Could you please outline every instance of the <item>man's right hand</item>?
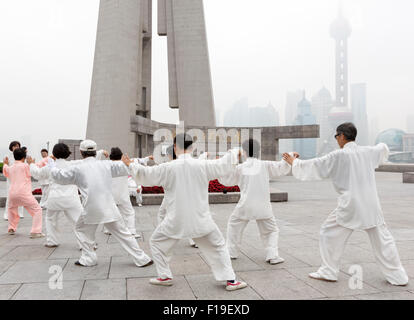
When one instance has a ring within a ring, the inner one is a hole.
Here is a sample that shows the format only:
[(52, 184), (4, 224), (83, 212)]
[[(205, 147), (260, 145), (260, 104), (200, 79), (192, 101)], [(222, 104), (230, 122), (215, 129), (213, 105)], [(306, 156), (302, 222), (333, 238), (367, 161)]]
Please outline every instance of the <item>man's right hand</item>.
[(26, 160), (27, 164), (30, 164), (28, 165), (35, 163), (35, 159), (34, 159), (30, 156), (28, 156)]
[(284, 153), (283, 155), (283, 159), (288, 163), (291, 165), (293, 165), (293, 163), (295, 159), (296, 158), (292, 157), (289, 153)]

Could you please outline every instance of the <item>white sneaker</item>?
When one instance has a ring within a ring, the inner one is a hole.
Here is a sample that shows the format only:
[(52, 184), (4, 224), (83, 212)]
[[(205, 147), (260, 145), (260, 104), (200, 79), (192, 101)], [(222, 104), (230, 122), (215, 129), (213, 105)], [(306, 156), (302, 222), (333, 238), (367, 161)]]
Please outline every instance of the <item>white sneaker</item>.
[(173, 280), (170, 278), (163, 279), (159, 278), (153, 278), (149, 280), (150, 284), (154, 285), (165, 286), (172, 286), (173, 284)]
[(284, 258), (278, 257), (277, 258), (271, 259), (267, 261), (269, 264), (274, 265), (282, 263), (286, 260), (282, 259)]
[(233, 291), (245, 288), (247, 287), (247, 284), (244, 282), (238, 281), (233, 282), (235, 283), (227, 282), (226, 286), (226, 290), (229, 291)]
[(329, 279), (324, 277), (317, 272), (312, 272), (314, 273), (309, 273), (309, 277), (313, 279), (325, 281), (330, 282), (334, 282), (338, 281), (334, 279)]

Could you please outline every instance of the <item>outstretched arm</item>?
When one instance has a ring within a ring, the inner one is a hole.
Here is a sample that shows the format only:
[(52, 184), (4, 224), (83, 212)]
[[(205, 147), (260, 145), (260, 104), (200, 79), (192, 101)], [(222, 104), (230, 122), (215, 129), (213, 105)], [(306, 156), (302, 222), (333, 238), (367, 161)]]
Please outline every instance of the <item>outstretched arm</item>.
[(302, 160), (296, 159), (290, 155), (286, 153), (283, 156), (285, 161), (292, 165), (292, 172), (295, 178), (303, 181), (320, 180), (329, 178), (332, 174), (336, 166), (338, 157), (337, 158), (338, 152), (334, 151), (326, 156), (309, 160)]
[(242, 152), (238, 149), (233, 149), (226, 153), (226, 155), (219, 159), (215, 160), (205, 160), (204, 163), (208, 179), (211, 180), (218, 179), (233, 173), (239, 163), (239, 160)]
[(133, 162), (126, 154), (122, 158), (123, 163), (130, 169), (132, 178), (136, 181), (136, 183), (140, 185), (151, 186), (164, 186), (166, 182), (168, 175), (167, 170), (168, 164), (163, 164), (155, 166), (149, 167), (144, 166), (138, 163)]

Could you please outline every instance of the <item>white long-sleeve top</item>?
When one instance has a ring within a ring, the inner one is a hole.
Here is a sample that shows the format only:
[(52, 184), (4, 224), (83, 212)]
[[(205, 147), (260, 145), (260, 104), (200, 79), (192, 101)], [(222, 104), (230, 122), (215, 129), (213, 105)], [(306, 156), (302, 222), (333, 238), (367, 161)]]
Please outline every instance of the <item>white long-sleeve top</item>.
[(133, 163), (130, 166), (132, 176), (138, 184), (149, 186), (162, 186), (165, 191), (163, 205), (166, 211), (165, 217), (158, 227), (167, 236), (174, 239), (199, 238), (212, 232), (216, 226), (212, 218), (209, 206), (208, 187), (209, 181), (230, 173), (234, 169), (237, 164), (237, 156), (236, 151), (232, 150), (222, 158), (217, 160), (203, 160), (195, 159), (189, 154), (180, 155), (176, 160), (156, 166), (150, 167), (146, 167)]
[(236, 169), (232, 174), (219, 178), (220, 183), (227, 186), (231, 186), (238, 185), (240, 189), (240, 199), (234, 210), (233, 214), (239, 218), (245, 220), (253, 220), (268, 219), (273, 217), (273, 213), (270, 198), (270, 191), (269, 180), (289, 174), (291, 170), (291, 166), (285, 161), (264, 161), (254, 158), (249, 158), (242, 164), (238, 165)]
[[(41, 179), (50, 181), (49, 194), (47, 202), (47, 206), (48, 210), (65, 210), (71, 208), (77, 207), (81, 207), (81, 204), (77, 186), (73, 185), (61, 185), (55, 182), (50, 173), (50, 166), (45, 166), (40, 168), (35, 164), (32, 163), (30, 166), (30, 171), (32, 176), (36, 179), (40, 181)], [(56, 159), (56, 168), (61, 169), (68, 169), (70, 166), (81, 163), (78, 161), (67, 161), (63, 159)]]
[(376, 187), (375, 170), (377, 168), (388, 159), (389, 151), (388, 146), (382, 143), (372, 147), (359, 146), (354, 142), (350, 142), (345, 145), (343, 149), (335, 151), (323, 157), (304, 161), (298, 159), (294, 160), (292, 167), (292, 173), (296, 178), (305, 181), (331, 178), (335, 189), (339, 195), (338, 200), (338, 205), (334, 212), (336, 213), (338, 224), (347, 228), (355, 230), (363, 230), (375, 227), (384, 224), (384, 219)]
[(83, 215), (86, 224), (96, 224), (113, 222), (122, 219), (114, 200), (112, 193), (112, 177), (129, 176), (128, 168), (122, 162), (104, 161), (99, 161), (94, 157), (90, 157), (85, 159), (79, 164), (66, 169), (52, 168), (51, 175), (55, 182), (63, 185), (74, 184), (79, 188), (82, 196)]

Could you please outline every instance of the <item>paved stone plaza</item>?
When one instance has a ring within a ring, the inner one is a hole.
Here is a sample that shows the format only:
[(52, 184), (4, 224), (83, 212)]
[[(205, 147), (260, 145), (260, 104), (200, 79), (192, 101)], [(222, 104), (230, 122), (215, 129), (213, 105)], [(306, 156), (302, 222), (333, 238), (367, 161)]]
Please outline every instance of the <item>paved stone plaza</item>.
[[(335, 283), (322, 282), (308, 278), (308, 273), (316, 270), (320, 262), (318, 246), (318, 233), (320, 225), (336, 204), (336, 195), (329, 181), (302, 183), (295, 181), (293, 177), (286, 177), (271, 185), (289, 193), (290, 202), (272, 204), (281, 229), (280, 240), (280, 255), (286, 259), (285, 263), (271, 267), (263, 261), (264, 253), (255, 224), (251, 223), (246, 229), (242, 249), (243, 255), (232, 263), (239, 278), (247, 281), (250, 286), (246, 289), (235, 292), (226, 292), (221, 284), (215, 282), (207, 264), (198, 250), (191, 247), (184, 240), (177, 246), (171, 266), (175, 276), (175, 285), (168, 288), (150, 286), (148, 279), (156, 275), (154, 266), (142, 269), (134, 266), (132, 261), (113, 238), (102, 233), (100, 227), (97, 233), (99, 265), (91, 268), (83, 268), (73, 265), (80, 253), (76, 248), (73, 234), (65, 224), (66, 220), (63, 216), (60, 223), (62, 245), (51, 249), (43, 247), (44, 239), (29, 239), (31, 218), (26, 214), (15, 237), (7, 235), (7, 221), (0, 220), (0, 299), (211, 299), (414, 299), (414, 185), (402, 183), (401, 173), (377, 173), (378, 187), (387, 223), (396, 240), (402, 261), (412, 281), (407, 287), (395, 287), (387, 284), (374, 261), (367, 235), (356, 231), (351, 237), (343, 258), (343, 265), (339, 281)], [(138, 243), (149, 253), (148, 240), (155, 226), (158, 206), (137, 207), (137, 227), (143, 237)], [(352, 264), (360, 264), (364, 271), (363, 289), (351, 290), (348, 284), (349, 276), (347, 272)], [(212, 206), (218, 226), (225, 232), (227, 219), (235, 204)], [(63, 269), (63, 289), (50, 290), (48, 283), (53, 274), (49, 273), (49, 268), (56, 265)], [(1, 185), (0, 192), (5, 191)]]

